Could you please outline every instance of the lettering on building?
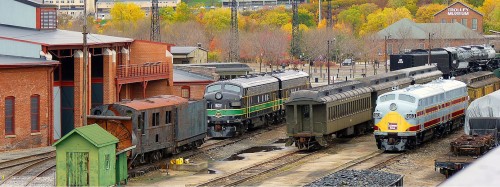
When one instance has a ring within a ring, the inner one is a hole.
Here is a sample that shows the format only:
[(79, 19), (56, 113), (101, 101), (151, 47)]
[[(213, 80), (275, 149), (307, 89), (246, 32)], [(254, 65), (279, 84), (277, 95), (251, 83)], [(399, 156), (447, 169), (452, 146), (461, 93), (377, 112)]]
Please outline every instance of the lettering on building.
[(448, 8), (448, 15), (455, 16), (468, 16), (469, 14), (469, 9), (467, 8)]

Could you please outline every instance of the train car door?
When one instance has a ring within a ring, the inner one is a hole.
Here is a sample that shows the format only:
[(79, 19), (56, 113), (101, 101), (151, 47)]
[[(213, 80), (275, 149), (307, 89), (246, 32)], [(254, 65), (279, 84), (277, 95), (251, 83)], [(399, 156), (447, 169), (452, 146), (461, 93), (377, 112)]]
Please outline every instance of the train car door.
[(298, 109), (299, 113), (298, 114), (298, 121), (302, 124), (301, 126), (301, 130), (302, 132), (307, 131), (311, 131), (310, 114), (310, 106), (308, 105), (298, 105)]

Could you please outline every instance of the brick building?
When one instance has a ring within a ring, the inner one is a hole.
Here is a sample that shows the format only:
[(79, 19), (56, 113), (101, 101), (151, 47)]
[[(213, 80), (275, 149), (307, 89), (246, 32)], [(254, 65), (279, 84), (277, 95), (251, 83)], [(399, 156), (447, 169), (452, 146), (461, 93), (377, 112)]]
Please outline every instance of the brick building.
[[(10, 11), (0, 11), (0, 55), (13, 56), (26, 58), (45, 59), (59, 61), (60, 65), (53, 70), (53, 81), (47, 86), (51, 89), (52, 99), (41, 99), (41, 103), (48, 103), (52, 111), (49, 116), (53, 121), (48, 124), (53, 130), (51, 134), (51, 141), (57, 140), (68, 132), (82, 124), (82, 90), (85, 86), (89, 92), (87, 98), (88, 102), (88, 113), (92, 106), (111, 103), (125, 99), (141, 98), (163, 94), (172, 94), (173, 77), (173, 58), (169, 51), (170, 45), (163, 43), (135, 40), (128, 38), (116, 37), (93, 34), (89, 34), (87, 38), (89, 47), (88, 84), (84, 86), (83, 79), (83, 54), (82, 33), (56, 29), (56, 8), (52, 6), (34, 3), (34, 1), (22, 0), (4, 0), (1, 5), (10, 4)], [(6, 82), (12, 87), (18, 86), (16, 82)], [(6, 17), (15, 17), (16, 20), (2, 19)], [(10, 70), (21, 73), (21, 69)], [(4, 10), (4, 6), (0, 6), (0, 10)], [(36, 74), (31, 77), (36, 79)], [(22, 133), (16, 130), (16, 134)]]
[(479, 12), (468, 6), (459, 1), (457, 1), (444, 9), (434, 14), (434, 23), (459, 23), (470, 29), (479, 33), (483, 33), (483, 15)]
[(0, 130), (0, 140), (0, 151), (15, 148), (30, 148), (44, 146), (48, 145), (51, 141), (50, 137), (52, 132), (51, 123), (52, 125), (52, 91), (53, 71), (58, 63), (57, 61), (47, 60), (39, 58), (31, 58), (0, 55), (0, 117)]
[(219, 75), (215, 73), (215, 68), (211, 67), (189, 66), (174, 66), (173, 79), (174, 80), (173, 87), (173, 94), (184, 98), (196, 100), (202, 99), (204, 95), (205, 89), (207, 85), (214, 82), (218, 80)]
[(413, 49), (428, 49), (429, 47), (434, 48), (479, 44), (483, 44), (487, 41), (482, 35), (472, 30), (457, 22), (451, 23), (416, 23), (406, 18), (404, 18), (383, 29), (376, 34), (378, 41), (376, 49), (372, 50), (371, 56), (378, 56), (378, 60), (382, 62), (385, 60), (384, 47), (386, 50), (388, 55), (393, 54), (397, 54), (407, 52)]

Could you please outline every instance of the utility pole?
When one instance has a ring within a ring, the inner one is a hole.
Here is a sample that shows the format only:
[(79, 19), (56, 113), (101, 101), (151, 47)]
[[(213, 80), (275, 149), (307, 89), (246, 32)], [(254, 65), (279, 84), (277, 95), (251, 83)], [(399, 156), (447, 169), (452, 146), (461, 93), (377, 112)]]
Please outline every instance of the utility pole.
[(83, 87), (82, 92), (83, 90), (82, 96), (83, 94), (82, 105), (82, 126), (88, 125), (87, 124), (87, 100), (88, 98), (87, 89), (88, 83), (87, 85), (88, 74), (87, 76), (88, 60), (88, 56), (87, 35), (87, 12), (86, 10), (87, 6), (87, 2), (88, 1), (84, 0), (83, 19), (83, 70)]
[(318, 5), (318, 25), (321, 21), (321, 0), (319, 0)]
[(327, 11), (328, 9), (327, 16), (327, 28), (331, 29), (333, 26), (332, 13), (332, 9), (331, 0), (328, 0), (328, 7)]
[(429, 35), (428, 38), (428, 65), (431, 65), (431, 33), (427, 34)]
[(292, 3), (292, 11), (293, 15), (292, 20), (292, 34), (291, 49), (291, 53), (292, 57), (297, 56), (300, 54), (300, 50), (299, 43), (300, 39), (298, 13), (298, 0), (293, 0)]
[(330, 83), (330, 45), (331, 41), (329, 40), (327, 40), (327, 74), (328, 86)]
[(152, 41), (160, 42), (161, 41), (160, 30), (159, 10), (158, 4), (158, 0), (152, 0), (151, 17), (150, 39)]
[(388, 55), (387, 44), (387, 40), (390, 39), (391, 35), (387, 35), (389, 36), (384, 36), (385, 40), (384, 38), (385, 44), (384, 42), (384, 47), (385, 53), (384, 51), (385, 56), (384, 54), (385, 58), (384, 64), (385, 66), (385, 70), (386, 74), (388, 72), (387, 61)]
[(230, 43), (229, 62), (235, 62), (239, 61), (239, 42), (238, 29), (237, 6), (237, 2), (236, 0), (232, 0), (231, 7), (231, 26), (230, 39)]

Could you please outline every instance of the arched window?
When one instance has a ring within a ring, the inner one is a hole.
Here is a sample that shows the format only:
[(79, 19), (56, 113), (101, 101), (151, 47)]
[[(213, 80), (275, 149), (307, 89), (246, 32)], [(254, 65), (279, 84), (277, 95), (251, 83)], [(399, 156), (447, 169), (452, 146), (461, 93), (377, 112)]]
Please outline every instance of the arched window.
[(40, 130), (40, 96), (38, 95), (32, 95), (30, 100), (30, 104), (31, 122), (31, 132), (39, 132)]
[(182, 86), (181, 89), (181, 97), (186, 98), (190, 98), (190, 87), (188, 86)]
[(15, 97), (11, 96), (5, 98), (5, 134), (8, 135), (14, 135), (15, 133)]

